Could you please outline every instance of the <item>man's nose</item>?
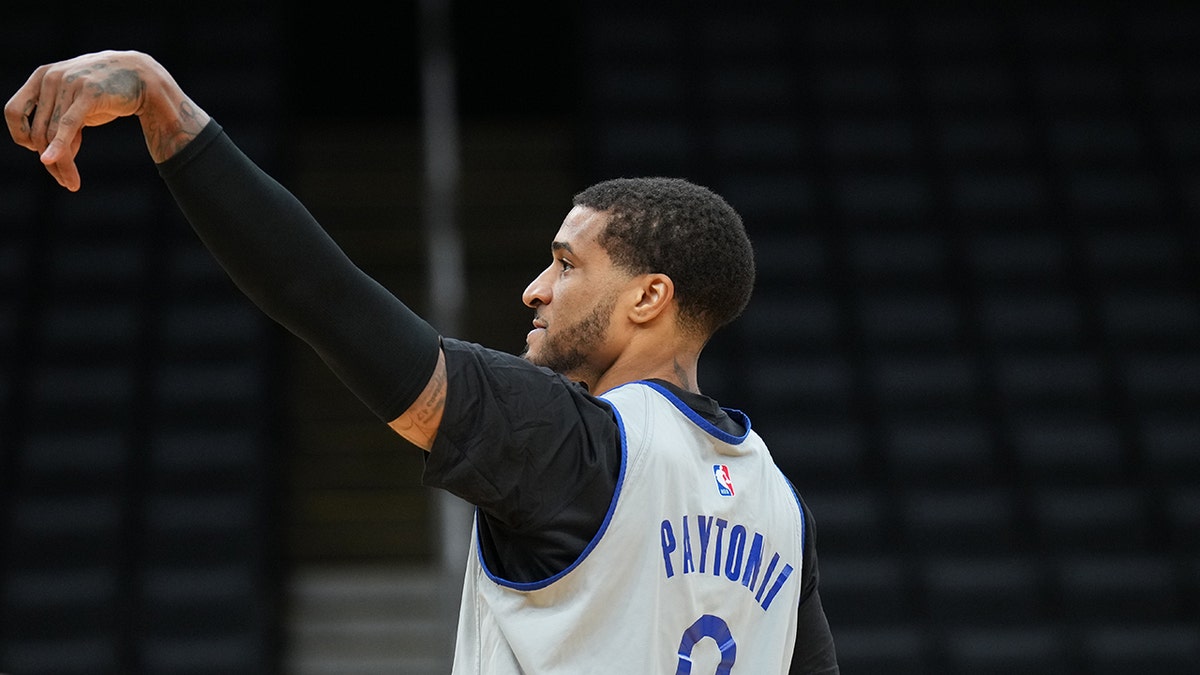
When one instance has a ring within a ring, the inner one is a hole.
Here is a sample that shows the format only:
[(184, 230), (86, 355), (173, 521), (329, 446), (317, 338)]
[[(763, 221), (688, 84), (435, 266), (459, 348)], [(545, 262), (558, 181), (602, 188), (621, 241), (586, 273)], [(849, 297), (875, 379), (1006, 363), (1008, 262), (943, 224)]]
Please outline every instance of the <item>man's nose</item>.
[(550, 284), (547, 276), (554, 265), (549, 266), (532, 281), (527, 287), (523, 293), (522, 298), (524, 304), (531, 308), (536, 308), (542, 305), (549, 303), (551, 298), (550, 291)]

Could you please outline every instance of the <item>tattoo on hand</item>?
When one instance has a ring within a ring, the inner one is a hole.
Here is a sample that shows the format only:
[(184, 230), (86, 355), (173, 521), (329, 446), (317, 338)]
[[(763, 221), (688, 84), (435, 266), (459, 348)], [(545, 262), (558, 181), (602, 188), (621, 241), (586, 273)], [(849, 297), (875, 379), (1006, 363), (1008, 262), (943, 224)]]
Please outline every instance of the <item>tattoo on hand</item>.
[(122, 69), (113, 72), (98, 85), (97, 90), (93, 95), (98, 97), (103, 94), (119, 96), (126, 100), (136, 100), (140, 98), (144, 90), (145, 84), (135, 71), (130, 69)]

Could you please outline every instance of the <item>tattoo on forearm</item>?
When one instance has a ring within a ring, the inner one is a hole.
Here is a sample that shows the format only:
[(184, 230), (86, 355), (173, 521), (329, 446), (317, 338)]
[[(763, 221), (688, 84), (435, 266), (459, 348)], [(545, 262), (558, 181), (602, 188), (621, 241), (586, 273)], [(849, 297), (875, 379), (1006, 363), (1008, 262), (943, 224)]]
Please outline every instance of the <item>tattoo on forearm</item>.
[(166, 123), (152, 115), (143, 116), (143, 125), (147, 146), (155, 162), (162, 162), (170, 158), (197, 136), (204, 127), (192, 103), (188, 100), (183, 100), (177, 110), (177, 115)]

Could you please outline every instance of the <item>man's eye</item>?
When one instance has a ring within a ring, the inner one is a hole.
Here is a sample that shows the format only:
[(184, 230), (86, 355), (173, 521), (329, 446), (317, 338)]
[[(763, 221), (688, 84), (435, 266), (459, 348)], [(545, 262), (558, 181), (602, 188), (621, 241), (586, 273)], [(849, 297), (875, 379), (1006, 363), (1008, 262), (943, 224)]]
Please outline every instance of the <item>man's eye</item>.
[(560, 259), (559, 262), (563, 272), (573, 268), (573, 266), (570, 262), (565, 259)]

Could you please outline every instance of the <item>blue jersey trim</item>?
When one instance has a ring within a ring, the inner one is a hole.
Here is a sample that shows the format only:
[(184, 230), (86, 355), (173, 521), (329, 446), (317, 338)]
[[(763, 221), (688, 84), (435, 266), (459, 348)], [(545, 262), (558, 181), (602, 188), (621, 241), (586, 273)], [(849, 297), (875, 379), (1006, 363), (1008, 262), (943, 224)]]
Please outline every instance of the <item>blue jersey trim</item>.
[(668, 389), (656, 383), (647, 381), (639, 381), (635, 383), (645, 385), (660, 393), (695, 424), (707, 433), (721, 441), (733, 445), (739, 445), (748, 437), (751, 427), (750, 419), (746, 414), (739, 410), (727, 408), (722, 408), (734, 421), (742, 426), (745, 431), (739, 436), (732, 435), (720, 429), (701, 416), (688, 406)]
[[(621, 456), (619, 473), (615, 489), (606, 514), (598, 530), (586, 547), (571, 565), (552, 576), (542, 580), (531, 582), (516, 582), (504, 579), (496, 575), (491, 571), (483, 557), (483, 548), (479, 540), (478, 525), (475, 529), (477, 555), (480, 565), (490, 580), (499, 585), (520, 591), (534, 591), (547, 587), (568, 574), (582, 563), (597, 545), (607, 530), (615, 511), (624, 484), (628, 461), (628, 451), (625, 426), (619, 412), (613, 404), (605, 402), (613, 413), (620, 432)], [(476, 507), (476, 519), (480, 515)]]
[(801, 530), (800, 535), (802, 560), (805, 551), (807, 532), (807, 528), (805, 510), (798, 492), (794, 485), (782, 470), (776, 467), (792, 494), (796, 502), (800, 517), (801, 525)]

